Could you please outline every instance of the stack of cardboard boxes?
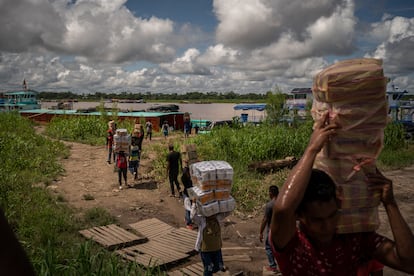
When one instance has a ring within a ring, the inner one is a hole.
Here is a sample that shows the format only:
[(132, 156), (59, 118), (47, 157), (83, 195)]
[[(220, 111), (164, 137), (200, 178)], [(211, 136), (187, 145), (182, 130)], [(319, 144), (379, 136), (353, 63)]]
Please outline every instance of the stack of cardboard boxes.
[(190, 169), (190, 175), (191, 175), (194, 187), (187, 189), (190, 199), (196, 202), (200, 215), (206, 216), (206, 217), (214, 215), (218, 213), (223, 213), (233, 211), (235, 207), (235, 199), (230, 195), (233, 181), (233, 169), (230, 164), (225, 161), (204, 161), (191, 164)]
[(197, 162), (199, 162), (195, 144), (185, 144), (181, 146), (181, 150), (182, 162), (182, 167), (186, 167), (186, 166), (190, 167), (193, 164)]

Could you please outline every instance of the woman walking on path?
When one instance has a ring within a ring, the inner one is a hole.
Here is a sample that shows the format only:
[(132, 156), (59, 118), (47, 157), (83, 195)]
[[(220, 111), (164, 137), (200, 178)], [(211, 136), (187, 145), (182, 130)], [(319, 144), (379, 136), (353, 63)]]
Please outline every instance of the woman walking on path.
[(146, 124), (146, 133), (147, 131), (146, 140), (148, 137), (151, 142), (152, 139), (152, 132), (153, 126), (151, 122), (152, 121), (147, 121)]
[(165, 139), (167, 139), (167, 138), (169, 134), (169, 126), (167, 121), (164, 121), (163, 125), (162, 126), (162, 131)]

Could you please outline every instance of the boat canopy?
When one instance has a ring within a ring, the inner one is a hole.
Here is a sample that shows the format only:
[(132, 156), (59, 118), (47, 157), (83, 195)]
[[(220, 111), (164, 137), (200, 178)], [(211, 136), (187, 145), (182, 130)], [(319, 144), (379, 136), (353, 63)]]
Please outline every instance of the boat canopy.
[(233, 107), (234, 110), (251, 110), (264, 111), (266, 107), (266, 104), (238, 104)]

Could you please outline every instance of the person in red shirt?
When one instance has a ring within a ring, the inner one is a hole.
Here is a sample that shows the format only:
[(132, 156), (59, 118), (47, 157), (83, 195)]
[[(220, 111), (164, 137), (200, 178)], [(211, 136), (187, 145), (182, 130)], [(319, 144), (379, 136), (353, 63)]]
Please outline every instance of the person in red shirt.
[(122, 177), (123, 177), (125, 182), (125, 186), (128, 187), (127, 180), (127, 174), (128, 162), (127, 157), (124, 151), (120, 151), (117, 155), (117, 160), (116, 165), (118, 169), (118, 175), (119, 189), (122, 190)]
[(309, 142), (301, 159), (291, 172), (281, 189), (274, 205), (271, 225), (270, 240), (273, 252), (281, 271), (283, 275), (356, 275), (359, 267), (367, 260), (375, 259), (387, 266), (409, 273), (414, 273), (414, 236), (401, 214), (393, 194), (392, 181), (386, 178), (378, 171), (367, 176), (370, 189), (377, 189), (381, 191), (381, 201), (386, 211), (393, 234), (394, 241), (373, 232), (342, 234), (337, 234), (336, 229), (339, 213), (340, 201), (337, 197), (335, 184), (325, 172), (313, 169), (314, 159), (331, 135), (335, 135), (336, 131), (339, 127), (335, 122), (329, 122), (327, 113), (322, 123), (316, 123)]

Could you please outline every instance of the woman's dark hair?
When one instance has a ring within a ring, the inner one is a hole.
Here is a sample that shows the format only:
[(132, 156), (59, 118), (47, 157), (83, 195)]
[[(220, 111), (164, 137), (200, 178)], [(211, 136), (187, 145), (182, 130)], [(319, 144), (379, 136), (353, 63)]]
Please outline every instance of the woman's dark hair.
[(297, 213), (304, 211), (306, 204), (314, 201), (327, 202), (332, 199), (336, 199), (336, 186), (335, 184), (329, 175), (322, 171), (317, 169), (313, 169), (311, 175), (310, 179), (303, 198), (299, 206), (298, 205)]

